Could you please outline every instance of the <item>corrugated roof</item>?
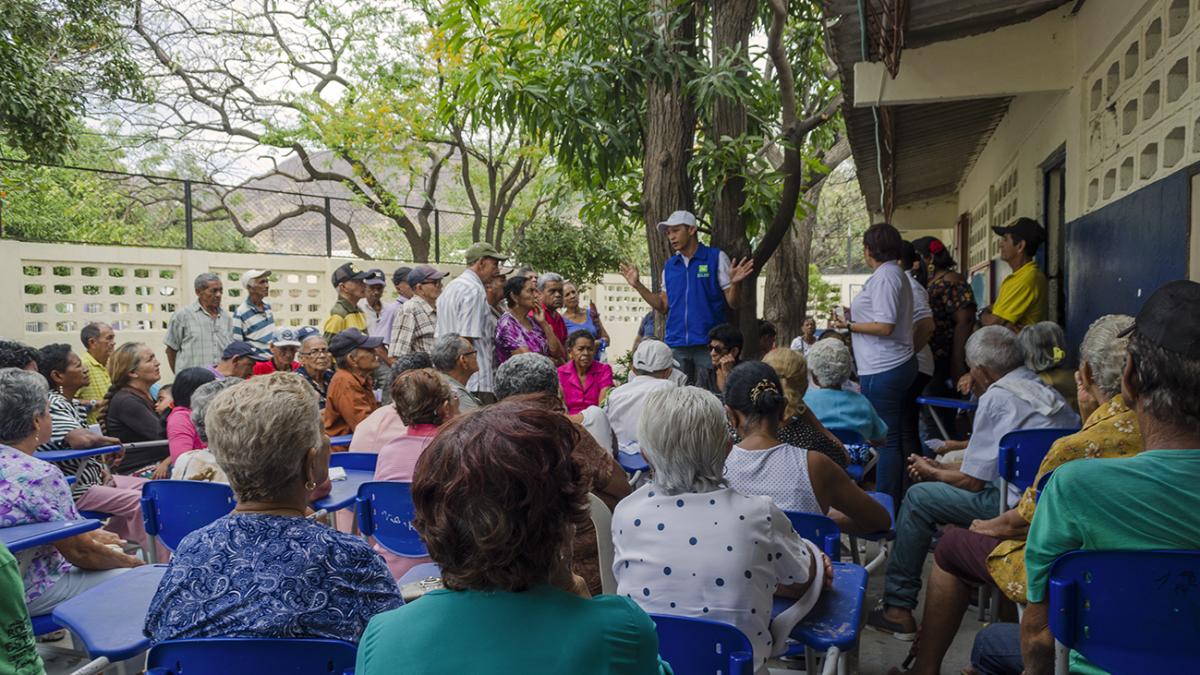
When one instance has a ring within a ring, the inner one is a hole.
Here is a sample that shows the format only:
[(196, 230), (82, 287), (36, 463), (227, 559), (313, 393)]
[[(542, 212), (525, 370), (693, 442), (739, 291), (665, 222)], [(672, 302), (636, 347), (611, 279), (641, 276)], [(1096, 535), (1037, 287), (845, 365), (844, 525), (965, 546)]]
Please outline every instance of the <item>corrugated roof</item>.
[[(1010, 97), (892, 106), (894, 150), (895, 206), (954, 193), (1008, 108)], [(1070, 0), (909, 0), (909, 15), (904, 44), (907, 49), (977, 34), (1032, 19)], [(858, 0), (825, 0), (826, 16), (839, 18), (827, 31), (827, 45), (838, 67), (846, 101), (843, 112), (863, 194), (872, 210), (878, 210), (881, 190), (872, 109), (853, 107), (853, 65), (861, 59)], [(872, 3), (866, 2), (868, 13)]]

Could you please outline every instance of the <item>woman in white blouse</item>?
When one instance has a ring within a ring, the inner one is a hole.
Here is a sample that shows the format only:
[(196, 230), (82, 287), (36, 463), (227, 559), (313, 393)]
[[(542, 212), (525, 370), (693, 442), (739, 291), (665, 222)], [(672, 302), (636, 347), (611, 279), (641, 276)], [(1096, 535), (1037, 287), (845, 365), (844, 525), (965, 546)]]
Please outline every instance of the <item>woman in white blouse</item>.
[(901, 448), (902, 419), (909, 391), (917, 375), (918, 365), (913, 346), (913, 298), (910, 280), (898, 263), (902, 249), (902, 237), (891, 224), (881, 223), (870, 227), (863, 235), (865, 261), (874, 271), (852, 302), (849, 315), (843, 319), (834, 317), (834, 328), (850, 330), (862, 392), (871, 402), (888, 427), (887, 442), (879, 451), (876, 482), (878, 490), (891, 495), (898, 509), (902, 495), (905, 463)]
[[(730, 447), (722, 406), (715, 394), (690, 386), (657, 390), (649, 394), (638, 427), (640, 447), (652, 470), (652, 480), (619, 503), (613, 513), (614, 571), (619, 593), (635, 600), (646, 612), (703, 618), (735, 625), (753, 644), (756, 673), (766, 673), (765, 660), (786, 650), (786, 639), (792, 628), (811, 608), (830, 579), (831, 565), (817, 547), (796, 534), (785, 514), (768, 498), (741, 494), (726, 486), (722, 477), (724, 462)], [(799, 599), (792, 609), (771, 621), (772, 598), (775, 594)]]

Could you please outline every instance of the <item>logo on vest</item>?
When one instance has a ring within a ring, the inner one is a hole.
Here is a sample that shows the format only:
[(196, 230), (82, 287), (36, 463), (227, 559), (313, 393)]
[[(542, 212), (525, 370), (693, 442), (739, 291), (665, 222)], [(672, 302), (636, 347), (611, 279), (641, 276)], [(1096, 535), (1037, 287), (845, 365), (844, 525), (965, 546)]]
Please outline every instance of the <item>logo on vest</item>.
[(709, 266), (706, 264), (699, 264), (697, 270), (697, 278), (709, 278)]

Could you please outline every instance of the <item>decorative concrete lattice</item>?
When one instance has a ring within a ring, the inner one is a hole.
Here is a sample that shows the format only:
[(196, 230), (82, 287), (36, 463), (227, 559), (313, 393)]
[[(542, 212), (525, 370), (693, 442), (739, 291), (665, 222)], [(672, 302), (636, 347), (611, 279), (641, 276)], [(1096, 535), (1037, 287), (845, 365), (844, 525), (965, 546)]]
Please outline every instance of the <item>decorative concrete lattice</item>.
[(989, 198), (985, 197), (979, 203), (971, 212), (968, 228), (968, 234), (967, 259), (965, 269), (973, 269), (990, 258), (990, 245), (991, 233), (989, 229)]
[[(320, 326), (329, 313), (330, 303), (326, 289), (329, 284), (328, 275), (306, 270), (272, 270), (270, 290), (267, 301), (270, 305), (278, 328), (287, 327)], [(244, 302), (246, 295), (241, 276), (245, 271), (220, 268), (211, 270), (220, 276), (224, 284), (226, 308), (231, 314)]]
[(1117, 46), (1085, 78), (1087, 89), (1085, 96), (1087, 183), (1084, 212), (1095, 210), (1200, 158), (1200, 43), (1200, 0), (1159, 0), (1123, 35), (1116, 40)]
[(22, 260), (22, 297), (26, 333), (66, 332), (75, 334), (86, 324), (96, 320), (110, 323), (117, 330), (163, 330), (180, 303), (179, 266), (118, 263), (69, 263), (38, 260)]

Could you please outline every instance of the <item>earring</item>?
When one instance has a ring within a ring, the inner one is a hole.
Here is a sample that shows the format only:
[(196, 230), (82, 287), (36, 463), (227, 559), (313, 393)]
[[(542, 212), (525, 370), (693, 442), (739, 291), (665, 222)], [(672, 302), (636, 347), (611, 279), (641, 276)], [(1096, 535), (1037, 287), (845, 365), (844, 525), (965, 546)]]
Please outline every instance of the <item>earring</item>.
[(315, 482), (310, 480), (305, 483), (305, 488), (307, 491), (311, 491), (315, 489), (317, 485), (316, 484)]

